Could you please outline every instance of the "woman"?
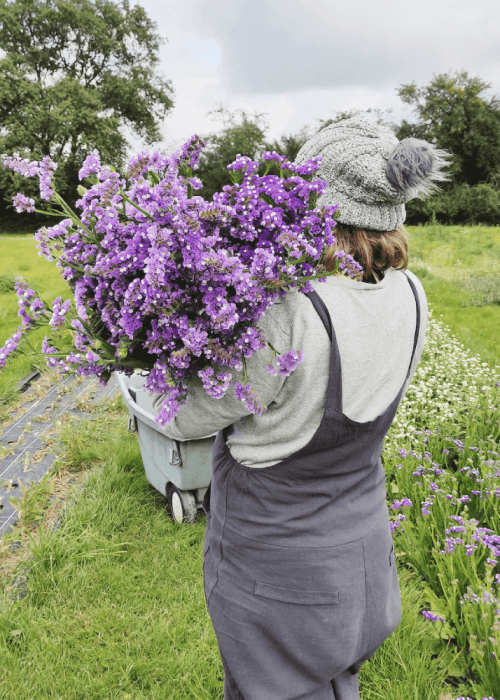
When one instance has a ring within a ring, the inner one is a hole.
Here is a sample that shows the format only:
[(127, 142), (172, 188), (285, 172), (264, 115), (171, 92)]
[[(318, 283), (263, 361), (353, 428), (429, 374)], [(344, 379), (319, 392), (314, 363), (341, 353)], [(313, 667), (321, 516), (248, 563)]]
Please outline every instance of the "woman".
[(424, 289), (416, 276), (407, 271), (408, 243), (404, 226), (405, 202), (436, 187), (432, 181), (447, 178), (440, 170), (448, 156), (425, 142), (409, 138), (400, 143), (390, 130), (358, 116), (325, 128), (306, 143), (298, 155), (297, 163), (319, 154), (324, 159), (317, 175), (331, 183), (319, 203), (340, 204), (336, 244), (328, 251), (330, 264), (338, 248), (352, 253), (365, 270), (362, 282), (341, 275), (329, 277), (325, 283), (314, 282), (312, 294), (290, 293), (276, 302), (259, 323), (267, 338), (280, 353), (303, 349), (304, 359), (290, 376), (271, 375), (265, 370), (272, 356), (269, 347), (257, 352), (247, 361), (253, 389), (269, 409), (261, 415), (253, 415), (229, 392), (220, 402), (207, 396), (202, 388), (194, 386), (176, 418), (164, 430), (171, 438), (198, 438), (218, 432), (214, 448), (212, 482), (204, 501), (207, 523), (204, 546), (204, 583), (207, 606), (217, 637), (225, 673), (224, 700), (358, 700), (358, 670), (401, 622), (401, 602), (386, 500), (385, 476), (380, 457), (384, 439), (419, 362), (424, 344), (428, 310)]

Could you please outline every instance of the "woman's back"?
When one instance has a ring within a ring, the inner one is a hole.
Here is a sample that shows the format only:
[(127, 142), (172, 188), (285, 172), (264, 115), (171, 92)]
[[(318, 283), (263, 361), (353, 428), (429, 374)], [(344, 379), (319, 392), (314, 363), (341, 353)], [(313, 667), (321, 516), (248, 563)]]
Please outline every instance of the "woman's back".
[[(416, 325), (416, 308), (415, 299), (405, 274), (414, 282), (419, 296), (421, 317), (419, 335), (410, 375), (404, 391), (411, 380), (423, 350), (428, 314), (427, 300), (421, 283), (413, 273), (389, 270), (379, 284), (356, 282), (346, 278), (329, 278), (326, 283), (315, 283), (314, 287), (328, 308), (338, 343), (342, 372), (343, 411), (352, 421), (363, 422), (373, 420), (387, 408), (404, 383), (410, 361)], [(266, 412), (259, 416), (249, 415), (237, 422), (227, 436), (227, 443), (233, 457), (247, 466), (260, 467), (269, 466), (297, 451), (311, 439), (321, 420), (326, 392), (330, 352), (330, 342), (321, 320), (307, 297), (299, 293), (288, 295), (279, 300), (261, 322), (264, 332), (273, 334), (275, 346), (282, 353), (296, 348), (304, 351), (303, 360), (286, 380)], [(258, 352), (249, 362), (249, 377), (256, 377)], [(259, 383), (251, 382), (257, 392), (265, 390)], [(267, 381), (260, 370), (258, 380)], [(281, 332), (277, 338), (276, 328)]]

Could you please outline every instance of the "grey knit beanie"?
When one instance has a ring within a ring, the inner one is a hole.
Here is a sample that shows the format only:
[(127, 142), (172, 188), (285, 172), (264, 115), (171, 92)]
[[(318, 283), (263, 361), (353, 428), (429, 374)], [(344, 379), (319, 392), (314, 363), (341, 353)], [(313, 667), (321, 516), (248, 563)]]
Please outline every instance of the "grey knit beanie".
[(404, 203), (415, 198), (422, 198), (440, 189), (434, 182), (449, 180), (450, 176), (439, 169), (449, 164), (450, 153), (422, 140), (409, 138), (399, 141), (391, 130), (362, 116), (357, 116), (330, 125), (316, 134), (303, 145), (298, 154), (295, 163), (299, 164), (314, 156), (321, 156), (322, 162), (316, 176), (329, 182), (329, 186), (318, 201), (318, 205), (339, 205), (338, 222), (378, 231), (392, 231), (404, 223), (406, 216)]

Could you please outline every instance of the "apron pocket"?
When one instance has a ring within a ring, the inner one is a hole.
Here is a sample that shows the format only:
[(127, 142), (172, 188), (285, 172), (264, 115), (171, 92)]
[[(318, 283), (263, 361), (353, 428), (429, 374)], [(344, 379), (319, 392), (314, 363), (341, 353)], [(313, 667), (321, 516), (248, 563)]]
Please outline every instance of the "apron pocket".
[(258, 581), (255, 581), (254, 590), (254, 594), (258, 596), (284, 602), (292, 603), (302, 605), (339, 605), (339, 591), (298, 590), (281, 587)]

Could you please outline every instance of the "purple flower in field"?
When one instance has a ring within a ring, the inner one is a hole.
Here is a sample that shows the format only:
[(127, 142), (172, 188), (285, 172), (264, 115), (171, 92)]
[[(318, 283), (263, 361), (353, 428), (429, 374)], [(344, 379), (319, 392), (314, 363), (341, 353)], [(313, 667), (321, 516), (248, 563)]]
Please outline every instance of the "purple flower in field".
[(449, 454), (449, 450), (445, 449), (443, 449), (443, 454)]
[(92, 174), (98, 173), (101, 167), (100, 157), (97, 151), (94, 151), (85, 159), (80, 170), (78, 175), (80, 180), (82, 180)]
[(448, 529), (445, 530), (445, 534), (456, 533), (466, 533), (467, 529), (463, 526), (461, 525), (457, 525), (459, 526), (453, 526)]
[(33, 199), (27, 197), (20, 193), (19, 193), (14, 196), (13, 200), (13, 204), (15, 207), (17, 212), (20, 213), (24, 211), (29, 212), (33, 212), (35, 209), (35, 203)]
[(430, 611), (425, 611), (426, 610), (422, 611), (422, 613), (427, 619), (434, 622), (439, 620), (439, 621), (444, 623), (445, 621), (443, 618), (436, 614), (431, 613)]
[(405, 507), (412, 507), (413, 505), (412, 501), (406, 497), (402, 497), (404, 498), (400, 501), (396, 499), (394, 500), (392, 506), (390, 507), (394, 510), (399, 509)]

